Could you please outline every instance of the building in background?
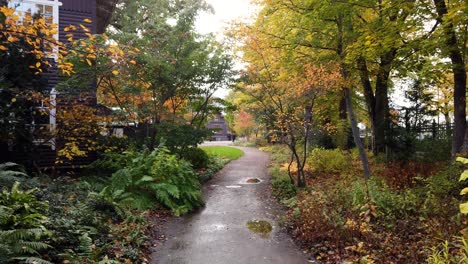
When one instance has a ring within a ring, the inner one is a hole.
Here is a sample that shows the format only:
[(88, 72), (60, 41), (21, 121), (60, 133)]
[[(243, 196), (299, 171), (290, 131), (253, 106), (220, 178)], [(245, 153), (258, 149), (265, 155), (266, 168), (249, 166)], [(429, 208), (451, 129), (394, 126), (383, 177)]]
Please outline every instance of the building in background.
[(215, 117), (208, 122), (207, 127), (207, 128), (212, 130), (215, 132), (214, 133), (211, 139), (213, 141), (227, 141), (231, 140), (231, 134), (226, 121), (224, 117), (220, 111)]

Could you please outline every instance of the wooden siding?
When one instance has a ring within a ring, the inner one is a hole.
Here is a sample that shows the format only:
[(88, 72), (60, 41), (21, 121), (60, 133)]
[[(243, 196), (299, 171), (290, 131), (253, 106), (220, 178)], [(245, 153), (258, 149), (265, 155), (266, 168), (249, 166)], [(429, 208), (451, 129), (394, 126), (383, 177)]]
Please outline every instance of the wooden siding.
[[(71, 25), (75, 25), (79, 28), (79, 24), (83, 24), (90, 28), (93, 34), (97, 33), (96, 32), (96, 0), (62, 0), (62, 5), (59, 9), (59, 40), (62, 42), (67, 43), (67, 38), (65, 35), (68, 33), (64, 31), (64, 28)], [(80, 29), (76, 32), (72, 32), (75, 34), (75, 38), (82, 38), (86, 37), (85, 32)], [(87, 18), (94, 22), (90, 24), (86, 24), (83, 20)]]
[[(67, 37), (64, 28), (70, 25), (75, 25), (80, 29), (74, 33), (74, 39), (86, 37), (85, 32), (81, 30), (78, 24), (83, 24), (91, 29), (91, 33), (95, 34), (97, 29), (96, 24), (96, 0), (61, 0), (62, 5), (59, 9), (59, 41), (67, 44)], [(0, 157), (0, 161), (14, 161), (24, 164), (29, 167), (51, 168), (55, 165), (56, 151), (52, 150), (50, 146), (45, 145), (43, 146), (37, 146), (33, 152), (26, 152), (16, 149), (12, 151), (7, 150), (7, 146), (0, 146), (1, 153)], [(70, 163), (57, 166), (59, 168), (73, 168), (88, 164), (96, 158), (96, 154), (92, 153), (87, 157), (81, 157), (77, 158)], [(61, 81), (56, 67), (52, 67), (44, 74), (48, 79), (48, 89), (51, 90)], [(95, 96), (83, 104), (92, 105), (97, 105)], [(59, 101), (64, 102), (58, 98), (57, 107), (57, 112), (66, 107), (66, 105), (61, 105)], [(83, 20), (87, 18), (92, 20), (92, 24), (86, 24)], [(57, 120), (58, 125), (61, 121)]]

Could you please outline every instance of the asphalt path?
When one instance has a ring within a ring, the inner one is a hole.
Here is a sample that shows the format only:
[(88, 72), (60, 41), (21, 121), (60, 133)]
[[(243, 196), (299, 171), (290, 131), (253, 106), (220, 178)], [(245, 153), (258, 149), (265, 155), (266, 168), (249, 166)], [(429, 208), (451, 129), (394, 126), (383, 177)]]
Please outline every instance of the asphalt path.
[[(203, 190), (206, 206), (193, 214), (175, 219), (169, 222), (164, 229), (167, 239), (164, 243), (156, 246), (151, 256), (152, 263), (167, 264), (251, 264), (273, 263), (285, 264), (308, 263), (306, 255), (296, 246), (292, 240), (277, 224), (277, 207), (270, 197), (268, 188), (270, 180), (267, 171), (269, 155), (254, 148), (238, 147), (245, 152), (243, 157), (231, 162), (212, 179), (204, 185)], [(253, 220), (263, 220), (271, 223), (273, 228), (271, 233), (262, 235), (253, 232), (247, 227), (247, 223)], [(229, 142), (212, 142), (204, 145), (229, 145)], [(260, 183), (246, 183), (251, 178), (258, 178)]]

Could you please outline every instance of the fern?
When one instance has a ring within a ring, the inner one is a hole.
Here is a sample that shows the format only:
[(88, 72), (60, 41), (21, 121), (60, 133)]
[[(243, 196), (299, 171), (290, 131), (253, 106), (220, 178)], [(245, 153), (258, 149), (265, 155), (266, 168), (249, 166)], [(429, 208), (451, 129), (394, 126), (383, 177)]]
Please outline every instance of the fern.
[[(44, 228), (43, 223), (47, 218), (43, 215), (48, 209), (48, 204), (38, 200), (34, 193), (38, 189), (33, 189), (25, 191), (21, 190), (19, 182), (15, 182), (10, 190), (3, 190), (0, 194), (0, 263), (16, 262), (20, 260), (27, 263), (32, 263), (36, 260), (37, 263), (50, 263), (40, 258), (40, 252), (51, 248), (48, 244), (42, 241), (42, 239), (49, 236), (49, 232)], [(3, 168), (7, 167), (4, 164)]]
[(28, 175), (22, 171), (18, 170), (19, 166), (18, 164), (10, 162), (6, 162), (8, 163), (4, 163), (0, 164), (0, 187), (10, 187), (16, 182), (23, 182), (25, 177), (28, 177)]
[(39, 256), (39, 252), (51, 248), (48, 244), (38, 241), (42, 237), (48, 234), (45, 230), (38, 228), (32, 228), (30, 229), (25, 229), (3, 230), (0, 231), (0, 260), (2, 263), (7, 262), (13, 262), (16, 260), (22, 260), (26, 262), (33, 259), (41, 260), (42, 261), (37, 263), (50, 263), (38, 257), (32, 257), (32, 255)]
[(43, 259), (35, 257), (25, 257), (23, 258), (15, 258), (15, 260), (18, 260), (24, 263), (39, 264), (52, 264), (52, 262), (47, 261)]
[(92, 254), (93, 250), (93, 241), (89, 235), (88, 233), (84, 233), (79, 237), (79, 241), (80, 243), (78, 249), (80, 253), (78, 254), (81, 256), (88, 257)]
[(129, 166), (114, 173), (111, 179), (111, 183), (105, 190), (106, 195), (111, 196), (116, 193), (120, 194), (131, 193), (133, 202), (129, 202), (120, 197), (115, 197), (115, 200), (127, 204), (135, 204), (139, 207), (147, 203), (147, 198), (150, 194), (156, 201), (172, 210), (174, 214), (179, 215), (190, 211), (198, 207), (203, 205), (200, 183), (196, 174), (189, 163), (183, 160), (179, 160), (175, 155), (171, 155), (166, 148), (161, 147), (150, 153), (143, 153), (135, 157)]

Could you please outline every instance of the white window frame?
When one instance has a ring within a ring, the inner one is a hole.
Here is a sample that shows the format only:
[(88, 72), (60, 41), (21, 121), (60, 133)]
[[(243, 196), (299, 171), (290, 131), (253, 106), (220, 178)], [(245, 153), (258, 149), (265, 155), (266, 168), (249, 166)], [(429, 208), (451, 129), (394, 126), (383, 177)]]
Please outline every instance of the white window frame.
[[(53, 18), (52, 22), (57, 25), (57, 32), (53, 37), (59, 42), (59, 8), (63, 4), (58, 0), (9, 0), (9, 7), (15, 8), (15, 4), (23, 4), (21, 3), (33, 4), (32, 14), (36, 14), (38, 11), (36, 4), (52, 6), (53, 8)], [(57, 92), (54, 87), (50, 92), (50, 101), (51, 107), (48, 108), (49, 114), (49, 128), (51, 133), (55, 132), (56, 126), (56, 102)], [(49, 141), (52, 150), (56, 150), (56, 141), (54, 136)], [(57, 59), (56, 56), (51, 56), (55, 60)], [(38, 107), (39, 108), (44, 109), (47, 107)]]
[[(63, 5), (62, 4), (59, 0), (9, 0), (9, 6), (13, 8), (15, 7), (14, 4), (19, 4), (23, 3), (36, 4), (52, 6), (53, 8), (53, 23), (57, 25), (58, 28), (59, 26), (59, 7)], [(37, 13), (37, 9), (36, 5), (34, 5), (34, 9), (32, 10), (32, 14), (36, 14)], [(59, 35), (58, 33), (54, 35), (54, 37), (58, 42), (59, 38)], [(58, 30), (56, 31), (59, 31), (59, 27)]]

